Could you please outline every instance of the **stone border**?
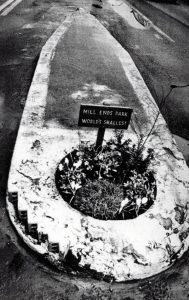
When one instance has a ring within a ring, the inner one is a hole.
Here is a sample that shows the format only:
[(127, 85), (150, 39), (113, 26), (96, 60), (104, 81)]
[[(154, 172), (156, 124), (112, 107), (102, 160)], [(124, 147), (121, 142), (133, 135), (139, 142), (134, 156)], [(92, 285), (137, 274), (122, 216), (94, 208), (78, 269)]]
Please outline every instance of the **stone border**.
[[(157, 198), (155, 203), (147, 212), (132, 220), (120, 221), (101, 221), (85, 216), (71, 208), (67, 203), (63, 201), (55, 186), (54, 174), (58, 163), (63, 157), (63, 149), (69, 151), (79, 143), (79, 137), (89, 140), (89, 132), (81, 130), (79, 134), (76, 130), (67, 129), (57, 124), (43, 124), (43, 118), (50, 74), (50, 66), (57, 44), (71, 24), (73, 18), (85, 18), (90, 26), (97, 26), (107, 41), (114, 49), (123, 67), (126, 76), (129, 80), (145, 111), (149, 121), (142, 129), (142, 133), (146, 135), (152, 127), (154, 116), (159, 111), (137, 68), (129, 55), (109, 33), (94, 17), (80, 11), (67, 18), (46, 43), (42, 50), (27, 99), (19, 130), (11, 165), (8, 182), (7, 199), (7, 207), (10, 218), (18, 233), (30, 248), (43, 255), (48, 255), (49, 260), (58, 265), (65, 261), (68, 253), (75, 257), (80, 267), (87, 267), (106, 276), (110, 276), (117, 281), (123, 281), (144, 278), (158, 273), (166, 269), (187, 250), (189, 243), (188, 197), (189, 193), (189, 170), (170, 133), (162, 116), (159, 117), (154, 133), (148, 141), (147, 146), (155, 149), (156, 159), (153, 166), (156, 173), (157, 191)], [(133, 140), (137, 138), (135, 132), (137, 128), (131, 127), (128, 134)], [(90, 138), (95, 137), (95, 132), (90, 132)], [(111, 131), (108, 131), (106, 137), (111, 136)]]

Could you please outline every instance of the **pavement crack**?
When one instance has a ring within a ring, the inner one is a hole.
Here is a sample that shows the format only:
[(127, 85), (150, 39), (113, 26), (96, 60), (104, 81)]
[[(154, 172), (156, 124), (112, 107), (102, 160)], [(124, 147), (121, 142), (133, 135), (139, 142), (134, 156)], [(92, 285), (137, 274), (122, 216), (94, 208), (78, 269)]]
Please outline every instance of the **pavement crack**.
[(27, 175), (22, 172), (18, 170), (17, 171), (18, 173), (27, 178), (31, 180), (33, 184), (37, 185), (39, 182), (40, 178), (32, 178), (31, 176)]
[(163, 147), (163, 148), (168, 154), (172, 156), (176, 159), (179, 160), (183, 160), (183, 158), (181, 157), (176, 156), (173, 151), (169, 148), (167, 147)]

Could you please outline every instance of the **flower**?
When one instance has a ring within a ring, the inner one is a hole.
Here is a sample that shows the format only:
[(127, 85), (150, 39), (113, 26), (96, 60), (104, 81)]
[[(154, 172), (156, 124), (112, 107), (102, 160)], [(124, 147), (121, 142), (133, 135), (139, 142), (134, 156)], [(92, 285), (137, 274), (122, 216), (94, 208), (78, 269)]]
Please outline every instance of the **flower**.
[(64, 163), (65, 161), (65, 165), (66, 163), (68, 166), (69, 162), (68, 158), (65, 158)]
[(122, 200), (119, 211), (120, 214), (121, 212), (125, 206), (129, 203), (129, 199), (128, 198), (124, 198), (126, 199)]
[(75, 191), (79, 189), (80, 187), (81, 189), (81, 185), (80, 185), (74, 181), (72, 181), (71, 180), (70, 185), (73, 191)]
[(140, 207), (142, 200), (141, 198), (137, 198), (136, 200), (136, 204), (139, 208)]
[(147, 197), (143, 197), (142, 200), (142, 204), (146, 204), (148, 200), (148, 198)]
[(103, 160), (103, 154), (101, 154), (98, 156), (99, 160)]
[(73, 165), (75, 168), (79, 168), (81, 166), (82, 162), (80, 159), (79, 161), (74, 163)]
[(77, 190), (82, 187), (80, 184), (76, 183), (75, 186), (75, 190)]
[(60, 163), (58, 167), (60, 172), (61, 171), (63, 170), (63, 165), (61, 164)]

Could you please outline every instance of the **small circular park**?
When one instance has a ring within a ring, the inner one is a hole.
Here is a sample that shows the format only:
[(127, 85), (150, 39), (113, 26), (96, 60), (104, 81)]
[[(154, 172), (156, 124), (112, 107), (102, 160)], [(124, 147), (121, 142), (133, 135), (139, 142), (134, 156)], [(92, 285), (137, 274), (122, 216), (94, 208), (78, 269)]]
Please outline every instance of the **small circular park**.
[(111, 139), (102, 146), (97, 148), (95, 144), (87, 143), (82, 143), (76, 148), (65, 156), (59, 164), (55, 175), (56, 185), (58, 190), (65, 201), (75, 209), (88, 216), (101, 220), (125, 220), (135, 218), (146, 211), (154, 203), (156, 196), (156, 185), (154, 173), (151, 167), (151, 163), (154, 158), (154, 151), (150, 147), (144, 155), (143, 146), (139, 143), (134, 145), (130, 139), (123, 140), (123, 133), (120, 129), (115, 132), (115, 138)]

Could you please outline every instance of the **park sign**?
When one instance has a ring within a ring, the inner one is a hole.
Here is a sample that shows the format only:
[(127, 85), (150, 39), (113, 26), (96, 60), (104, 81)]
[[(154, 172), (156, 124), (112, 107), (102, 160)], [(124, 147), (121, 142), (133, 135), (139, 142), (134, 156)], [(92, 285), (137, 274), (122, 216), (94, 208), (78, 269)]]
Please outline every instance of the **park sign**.
[(78, 126), (85, 127), (99, 127), (98, 132), (96, 144), (96, 148), (99, 149), (102, 145), (103, 140), (105, 131), (105, 128), (123, 129), (127, 129), (131, 118), (131, 116), (133, 109), (131, 108), (120, 106), (109, 106), (101, 105), (85, 104), (81, 104), (80, 109), (79, 117)]
[(119, 106), (115, 106), (95, 105), (81, 104), (80, 109), (79, 119), (78, 126), (87, 127), (102, 127), (106, 128), (123, 129), (127, 129), (130, 121), (131, 115), (133, 110), (131, 108)]

